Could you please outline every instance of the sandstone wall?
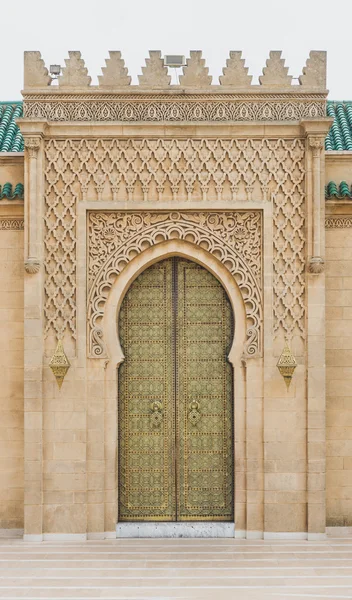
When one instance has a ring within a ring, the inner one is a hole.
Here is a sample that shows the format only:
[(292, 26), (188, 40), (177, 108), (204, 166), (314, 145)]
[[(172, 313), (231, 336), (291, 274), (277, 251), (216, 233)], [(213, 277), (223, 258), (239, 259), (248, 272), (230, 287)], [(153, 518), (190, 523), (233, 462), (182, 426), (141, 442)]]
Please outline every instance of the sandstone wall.
[(327, 403), (327, 526), (352, 526), (352, 521), (352, 228), (352, 209), (346, 204), (340, 206), (329, 202), (327, 207), (326, 250), (326, 351)]
[(23, 255), (24, 236), (23, 225), (23, 207), (20, 203), (3, 200), (0, 205), (0, 363), (0, 523), (0, 529), (15, 528), (23, 528), (24, 458), (24, 444), (23, 440), (24, 426), (23, 400), (24, 394), (23, 384), (24, 300), (23, 290), (24, 286)]

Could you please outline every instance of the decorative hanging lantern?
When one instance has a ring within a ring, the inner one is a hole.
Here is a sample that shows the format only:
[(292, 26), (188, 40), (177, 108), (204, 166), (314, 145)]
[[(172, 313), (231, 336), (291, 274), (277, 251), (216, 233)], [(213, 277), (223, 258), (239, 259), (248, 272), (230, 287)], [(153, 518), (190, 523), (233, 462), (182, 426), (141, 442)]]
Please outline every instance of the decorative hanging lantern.
[(294, 371), (297, 366), (297, 362), (289, 347), (287, 338), (285, 341), (285, 345), (281, 355), (277, 363), (278, 370), (284, 379), (288, 390), (293, 376)]
[(59, 389), (61, 389), (62, 384), (65, 377), (70, 367), (70, 363), (64, 351), (62, 340), (59, 340), (55, 351), (49, 363), (49, 367), (50, 367), (57, 381)]

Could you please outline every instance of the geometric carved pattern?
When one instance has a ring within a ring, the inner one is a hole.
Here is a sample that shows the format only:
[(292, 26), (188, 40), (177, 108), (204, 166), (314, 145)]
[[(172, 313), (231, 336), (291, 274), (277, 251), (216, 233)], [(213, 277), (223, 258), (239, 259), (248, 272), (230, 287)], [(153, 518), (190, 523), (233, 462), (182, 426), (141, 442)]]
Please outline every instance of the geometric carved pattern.
[(343, 215), (338, 215), (334, 216), (330, 216), (325, 218), (325, 228), (328, 229), (332, 229), (336, 228), (339, 229), (352, 228), (352, 218), (351, 216)]
[(127, 201), (131, 211), (135, 202), (143, 202), (147, 210), (150, 202), (172, 201), (177, 211), (179, 201), (189, 202), (190, 208), (196, 208), (199, 200), (209, 202), (209, 206), (215, 208), (214, 202), (241, 201), (253, 200), (262, 201), (273, 200), (274, 220), (274, 329), (276, 333), (280, 330), (290, 338), (295, 333), (304, 335), (304, 271), (305, 267), (304, 212), (304, 142), (299, 139), (131, 139), (48, 139), (45, 144), (46, 213), (45, 217), (46, 233), (45, 242), (46, 294), (45, 315), (47, 332), (53, 332), (59, 340), (68, 332), (76, 336), (75, 264), (76, 260), (76, 202), (80, 200), (95, 201)]
[(143, 121), (154, 122), (167, 121), (174, 122), (187, 121), (213, 122), (222, 121), (293, 121), (309, 118), (326, 117), (325, 96), (319, 93), (302, 96), (288, 97), (282, 94), (218, 94), (211, 97), (205, 94), (189, 95), (185, 98), (177, 96), (158, 95), (157, 99), (153, 96), (143, 95), (121, 94), (115, 97), (103, 93), (92, 95), (88, 93), (83, 95), (61, 94), (59, 98), (43, 94), (24, 94), (24, 118), (41, 118), (53, 121), (109, 121), (138, 122)]
[(304, 146), (301, 140), (295, 140), (292, 145), (288, 142), (278, 143), (278, 153), (283, 152), (285, 156), (284, 162), (286, 169), (280, 165), (276, 174), (277, 188), (273, 195), (274, 256), (274, 336), (281, 332), (289, 339), (296, 335), (304, 338), (305, 334), (304, 318), (305, 310), (305, 300), (304, 296), (305, 282), (305, 209), (304, 182), (305, 178), (304, 155)]
[(262, 297), (262, 234), (261, 211), (201, 212), (178, 212), (90, 212), (88, 218), (88, 237), (89, 241), (88, 260), (88, 326), (89, 356), (94, 357), (105, 357), (106, 353), (101, 326), (107, 297), (115, 279), (132, 258), (147, 248), (170, 239), (181, 239), (200, 246), (216, 256), (232, 273), (237, 282), (243, 297), (247, 319), (247, 330), (246, 353), (249, 357), (261, 353)]
[(44, 309), (46, 318), (45, 333), (51, 333), (56, 335), (57, 340), (63, 339), (66, 333), (70, 333), (75, 340), (76, 336), (76, 196), (78, 189), (68, 164), (64, 163), (59, 148), (66, 142), (59, 142), (56, 146), (52, 145), (47, 146), (45, 175), (46, 183), (46, 203), (44, 219), (45, 227), (44, 243), (45, 247), (45, 304)]
[(1, 217), (0, 218), (0, 230), (23, 230), (24, 228), (24, 220), (23, 218)]

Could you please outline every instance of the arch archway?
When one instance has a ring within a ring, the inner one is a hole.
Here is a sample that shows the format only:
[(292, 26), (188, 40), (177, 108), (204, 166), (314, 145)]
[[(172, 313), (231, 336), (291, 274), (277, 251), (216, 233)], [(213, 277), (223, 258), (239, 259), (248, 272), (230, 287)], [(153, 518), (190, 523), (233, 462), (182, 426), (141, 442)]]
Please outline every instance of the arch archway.
[(233, 480), (234, 451), (233, 444), (233, 372), (227, 356), (233, 341), (234, 326), (233, 311), (226, 292), (218, 279), (198, 263), (173, 256), (157, 262), (141, 272), (129, 288), (123, 300), (118, 318), (120, 339), (126, 357), (120, 366), (118, 395), (119, 521), (232, 521), (234, 513)]
[(262, 323), (262, 293), (261, 216), (257, 211), (238, 211), (217, 213), (208, 212), (202, 213), (148, 213), (89, 213), (89, 224), (90, 256), (88, 275), (88, 300), (87, 304), (89, 357), (94, 358), (108, 357), (107, 345), (102, 324), (104, 318), (105, 306), (115, 281), (132, 261), (148, 249), (176, 240), (188, 242), (194, 247), (205, 250), (208, 256), (212, 256), (227, 269), (235, 280), (242, 296), (246, 317), (246, 339), (244, 353), (252, 357), (261, 355)]
[[(116, 327), (117, 319), (122, 302), (130, 286), (140, 273), (153, 264), (171, 256), (180, 257), (193, 261), (204, 267), (217, 278), (227, 293), (233, 312), (236, 325), (236, 329), (228, 359), (232, 366), (234, 387), (233, 392), (233, 409), (236, 428), (235, 438), (245, 439), (244, 405), (246, 394), (246, 371), (243, 361), (243, 353), (245, 346), (247, 317), (242, 294), (234, 277), (222, 262), (209, 252), (201, 247), (183, 240), (173, 239), (148, 248), (133, 258), (124, 268), (114, 282), (111, 288), (105, 304), (102, 325), (102, 329), (109, 359), (104, 361), (105, 402), (109, 433), (106, 443), (107, 456), (111, 462), (110, 473), (115, 482), (114, 491), (111, 490), (113, 500), (106, 506), (105, 513), (106, 530), (110, 531), (112, 522), (117, 522), (118, 514), (118, 506), (117, 493), (118, 486), (117, 471), (118, 449), (117, 428), (114, 424), (118, 418), (118, 381), (119, 371), (118, 367), (124, 359), (119, 337), (118, 327)], [(236, 520), (236, 504), (241, 509), (243, 499), (236, 500), (237, 494), (241, 494), (235, 483), (234, 499)], [(242, 446), (240, 441), (240, 452), (242, 456)]]
[(236, 332), (229, 355), (229, 360), (233, 366), (240, 365), (246, 339), (246, 312), (241, 291), (235, 279), (225, 266), (215, 257), (210, 253), (202, 248), (191, 243), (181, 240), (170, 240), (151, 247), (138, 254), (131, 262), (127, 264), (116, 279), (113, 285), (106, 302), (102, 324), (102, 328), (110, 364), (117, 366), (122, 362), (124, 357), (119, 338), (118, 326), (116, 329), (116, 318), (125, 295), (131, 284), (142, 271), (154, 263), (171, 256), (178, 256), (195, 262), (202, 266), (215, 276), (222, 285), (229, 298), (235, 318), (236, 326)]

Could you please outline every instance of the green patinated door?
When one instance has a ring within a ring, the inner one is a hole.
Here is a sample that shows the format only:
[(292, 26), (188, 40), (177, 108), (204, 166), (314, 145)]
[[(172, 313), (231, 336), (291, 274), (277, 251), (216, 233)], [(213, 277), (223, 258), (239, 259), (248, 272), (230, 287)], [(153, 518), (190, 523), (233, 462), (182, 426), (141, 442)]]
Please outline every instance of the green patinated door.
[(194, 263), (180, 258), (170, 258), (154, 265), (143, 272), (131, 286), (123, 302), (119, 317), (119, 332), (125, 359), (119, 371), (119, 521), (150, 521), (233, 520), (233, 413), (232, 368), (227, 359), (233, 336), (232, 310), (225, 291), (217, 279), (205, 269)]

